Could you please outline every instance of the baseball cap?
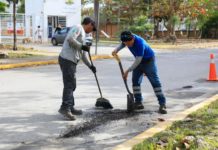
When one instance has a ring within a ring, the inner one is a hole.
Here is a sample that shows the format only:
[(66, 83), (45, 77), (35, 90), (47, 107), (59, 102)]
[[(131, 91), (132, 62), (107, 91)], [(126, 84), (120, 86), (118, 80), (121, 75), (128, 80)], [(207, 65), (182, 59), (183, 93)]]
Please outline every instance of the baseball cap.
[(90, 17), (85, 17), (82, 22), (82, 24), (86, 25), (90, 23), (91, 23), (91, 24), (93, 27), (93, 31), (97, 31), (95, 21)]
[(120, 40), (123, 42), (131, 41), (133, 39), (133, 35), (132, 32), (128, 31), (123, 31), (120, 36)]

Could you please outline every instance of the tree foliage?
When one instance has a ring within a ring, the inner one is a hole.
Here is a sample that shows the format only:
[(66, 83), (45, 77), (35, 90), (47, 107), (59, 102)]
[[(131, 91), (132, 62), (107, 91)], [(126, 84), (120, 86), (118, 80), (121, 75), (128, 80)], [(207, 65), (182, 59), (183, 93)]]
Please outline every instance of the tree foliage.
[(0, 12), (6, 12), (6, 10), (7, 4), (3, 3), (5, 2), (0, 2)]
[(151, 16), (155, 19), (154, 20), (156, 28), (156, 33), (158, 29), (159, 22), (163, 21), (164, 23), (164, 25), (170, 34), (176, 34), (174, 33), (175, 29), (175, 26), (179, 21), (180, 20), (178, 16), (180, 9), (180, 7), (183, 2), (183, 0), (155, 0), (157, 1), (153, 1), (152, 6)]
[(140, 33), (138, 34), (142, 33), (146, 33), (144, 32), (149, 31), (153, 28), (153, 25), (148, 22), (148, 18), (145, 16), (141, 16), (134, 18), (134, 25), (130, 26), (129, 29), (130, 30), (135, 33)]
[(20, 6), (18, 8), (17, 12), (20, 13), (25, 13), (25, 0), (20, 0)]
[[(93, 16), (94, 15), (94, 5), (93, 2), (94, 4), (94, 0), (81, 0), (82, 8), (82, 17), (87, 16)], [(90, 4), (91, 4), (93, 5), (93, 6), (93, 7), (85, 7)]]
[(154, 0), (152, 3), (152, 8), (151, 15), (154, 19), (155, 21), (155, 25), (158, 26), (159, 22), (163, 21), (165, 26), (170, 34), (175, 34), (174, 29), (175, 31), (175, 25), (179, 23), (180, 21), (184, 21), (190, 25), (188, 26), (192, 25), (193, 29), (196, 30), (197, 28), (200, 29), (202, 28), (208, 17), (210, 17), (217, 9), (217, 0)]
[(104, 3), (102, 10), (105, 14), (105, 19), (109, 20), (113, 18), (117, 18), (117, 21), (127, 25), (133, 25), (134, 23), (134, 18), (135, 18), (146, 13), (147, 8), (146, 2), (145, 4), (144, 0), (124, 0), (126, 1), (120, 0), (105, 0)]

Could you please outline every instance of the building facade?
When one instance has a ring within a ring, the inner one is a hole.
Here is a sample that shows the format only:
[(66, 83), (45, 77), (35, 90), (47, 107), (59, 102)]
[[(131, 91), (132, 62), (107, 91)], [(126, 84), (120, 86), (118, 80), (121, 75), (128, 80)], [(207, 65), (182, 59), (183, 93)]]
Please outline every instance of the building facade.
[[(42, 37), (44, 41), (46, 41), (50, 38), (52, 33), (59, 24), (63, 27), (67, 27), (71, 26), (75, 24), (80, 24), (81, 22), (81, 0), (25, 0), (25, 13), (26, 17), (31, 17), (32, 22), (27, 22), (26, 26), (25, 24), (26, 30), (32, 30), (34, 36), (34, 34), (38, 26), (42, 29), (43, 37)], [(30, 18), (26, 18), (27, 21)], [(30, 38), (30, 35), (26, 35), (27, 37), (29, 36)]]

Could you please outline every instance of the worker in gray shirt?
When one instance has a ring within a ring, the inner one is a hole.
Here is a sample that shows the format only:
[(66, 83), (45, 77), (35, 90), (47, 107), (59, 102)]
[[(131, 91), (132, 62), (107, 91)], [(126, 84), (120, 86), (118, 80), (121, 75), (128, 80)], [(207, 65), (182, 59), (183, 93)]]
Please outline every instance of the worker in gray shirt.
[(67, 36), (65, 39), (62, 50), (59, 56), (59, 64), (62, 72), (64, 88), (63, 89), (62, 104), (58, 112), (70, 120), (75, 120), (75, 116), (73, 115), (78, 115), (82, 114), (82, 110), (78, 110), (74, 108), (75, 103), (74, 102), (74, 94), (73, 94), (76, 88), (76, 68), (79, 61), (82, 57), (83, 62), (92, 70), (93, 73), (97, 72), (95, 66), (91, 65), (91, 64), (87, 58), (86, 53), (90, 51), (90, 47), (86, 45), (85, 40), (85, 39), (87, 35), (88, 37), (91, 32), (96, 31), (95, 21), (91, 18), (87, 17), (83, 19), (82, 25), (76, 25), (72, 27)]

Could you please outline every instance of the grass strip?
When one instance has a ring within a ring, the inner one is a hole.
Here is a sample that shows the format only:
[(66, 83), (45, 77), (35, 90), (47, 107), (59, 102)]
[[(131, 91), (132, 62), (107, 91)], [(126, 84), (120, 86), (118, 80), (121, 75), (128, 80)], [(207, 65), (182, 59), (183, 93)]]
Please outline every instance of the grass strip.
[(141, 143), (133, 147), (134, 150), (184, 150), (188, 149), (193, 150), (211, 150), (218, 149), (218, 100), (216, 100), (216, 101), (210, 104), (210, 105), (198, 110), (195, 112), (189, 115), (185, 120), (174, 122), (171, 127), (167, 128), (168, 129), (164, 131), (154, 135), (154, 136), (145, 140)]

